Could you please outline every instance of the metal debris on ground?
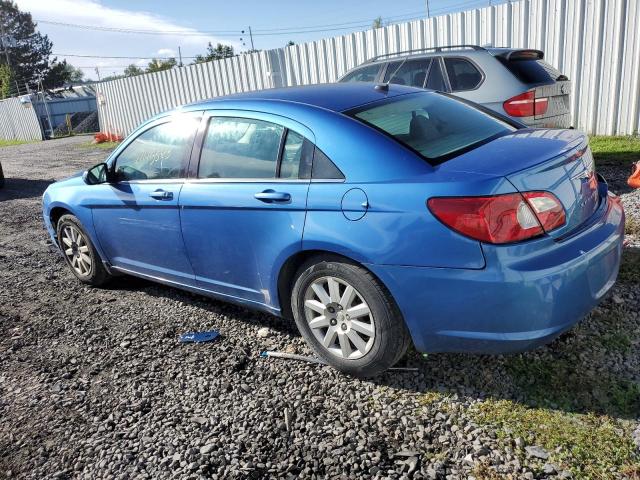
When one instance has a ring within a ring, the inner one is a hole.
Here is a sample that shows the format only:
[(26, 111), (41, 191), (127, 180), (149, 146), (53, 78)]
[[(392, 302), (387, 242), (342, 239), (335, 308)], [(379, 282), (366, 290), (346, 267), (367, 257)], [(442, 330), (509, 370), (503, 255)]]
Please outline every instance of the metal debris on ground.
[(211, 330), (213, 331), (195, 332), (191, 332), (183, 334), (179, 337), (179, 343), (200, 343), (212, 341), (219, 337), (220, 335), (219, 331)]
[(314, 357), (300, 355), (283, 352), (268, 351), (264, 351), (259, 355), (264, 358), (269, 357), (288, 359), (302, 361), (319, 364), (326, 365), (326, 362), (318, 358)]
[[(294, 360), (302, 361), (324, 365), (326, 365), (325, 361), (316, 357), (295, 354), (283, 352), (269, 351), (261, 352), (260, 357), (265, 358), (270, 357)], [(392, 367), (387, 370), (392, 371), (398, 371), (417, 372), (419, 369), (416, 367)]]

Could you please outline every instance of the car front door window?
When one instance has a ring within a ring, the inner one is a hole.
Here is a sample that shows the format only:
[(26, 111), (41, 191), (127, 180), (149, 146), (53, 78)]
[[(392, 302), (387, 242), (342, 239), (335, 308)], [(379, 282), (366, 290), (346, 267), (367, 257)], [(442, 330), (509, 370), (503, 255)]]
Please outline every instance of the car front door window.
[(171, 121), (157, 125), (145, 131), (132, 141), (119, 155), (116, 160), (115, 170), (116, 178), (121, 181), (184, 178), (186, 161), (197, 125), (197, 120), (193, 118), (185, 118), (179, 120)]

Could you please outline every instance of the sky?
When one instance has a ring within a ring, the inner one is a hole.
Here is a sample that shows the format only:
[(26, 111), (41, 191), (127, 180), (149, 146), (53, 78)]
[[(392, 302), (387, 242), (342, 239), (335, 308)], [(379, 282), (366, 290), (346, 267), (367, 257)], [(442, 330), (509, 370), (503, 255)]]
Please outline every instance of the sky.
[[(191, 57), (205, 52), (208, 42), (232, 45), (237, 53), (251, 48), (248, 27), (254, 32), (253, 40), (255, 49), (267, 49), (285, 46), (289, 40), (299, 43), (368, 29), (375, 18), (381, 17), (385, 23), (426, 17), (426, 0), (306, 0), (201, 0), (15, 0), (20, 9), (31, 13), (39, 31), (48, 35), (53, 44), (53, 52), (59, 61), (64, 59), (83, 70), (86, 78), (97, 80), (96, 66), (101, 77), (121, 73), (128, 64), (134, 64), (145, 67), (152, 57), (177, 57), (180, 46), (184, 64), (192, 62)], [(490, 0), (429, 0), (430, 14), (435, 15), (488, 5)], [(131, 58), (103, 58), (99, 57), (135, 57)], [(121, 30), (136, 30), (135, 34)], [(67, 24), (81, 25), (76, 27)]]

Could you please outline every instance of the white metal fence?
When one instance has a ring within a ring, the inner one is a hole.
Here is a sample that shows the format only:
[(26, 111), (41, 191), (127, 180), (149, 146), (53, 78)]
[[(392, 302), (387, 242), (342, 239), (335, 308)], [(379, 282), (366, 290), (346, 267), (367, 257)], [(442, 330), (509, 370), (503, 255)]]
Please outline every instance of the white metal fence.
[(23, 105), (18, 98), (11, 98), (0, 101), (0, 139), (5, 140), (22, 140), (27, 141), (42, 140), (42, 131), (35, 110), (31, 104)]
[[(508, 3), (384, 27), (273, 50), (237, 56), (233, 58), (100, 83), (96, 85), (101, 130), (127, 134), (141, 122), (155, 114), (182, 104), (232, 93), (275, 87), (331, 82), (353, 67), (376, 55), (420, 48), (458, 44), (469, 44), (535, 48), (545, 51), (545, 58), (573, 81), (571, 104), (573, 125), (591, 134), (638, 134), (640, 120), (640, 0), (520, 0)], [(35, 128), (33, 110), (21, 109), (16, 98), (0, 104), (0, 138), (41, 139), (40, 130)]]
[(389, 26), (283, 48), (235, 57), (223, 60), (98, 84), (100, 127), (126, 134), (142, 121), (152, 115), (180, 104), (232, 93), (272, 87), (331, 82), (351, 68), (376, 55), (419, 48), (457, 44), (470, 44), (534, 48), (543, 50), (548, 61), (557, 67), (573, 81), (571, 105), (574, 126), (589, 133), (604, 134), (637, 134), (640, 121), (640, 0), (522, 0), (509, 3)]

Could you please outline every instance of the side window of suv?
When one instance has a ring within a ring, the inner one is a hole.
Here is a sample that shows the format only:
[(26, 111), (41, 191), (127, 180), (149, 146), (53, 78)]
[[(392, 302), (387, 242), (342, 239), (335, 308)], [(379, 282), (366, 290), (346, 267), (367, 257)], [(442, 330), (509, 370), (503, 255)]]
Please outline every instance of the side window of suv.
[(115, 168), (116, 179), (122, 181), (184, 178), (186, 165), (196, 131), (199, 124), (199, 119), (192, 117), (185, 117), (154, 126), (141, 134), (125, 147), (116, 159)]
[(401, 84), (420, 88), (424, 87), (425, 81), (431, 60), (430, 58), (424, 58), (422, 59), (390, 62), (387, 67), (384, 78), (384, 83)]
[(478, 69), (469, 61), (463, 58), (452, 57), (450, 58), (445, 58), (444, 60), (452, 91), (461, 91), (474, 89), (482, 82), (482, 75)]
[(368, 65), (354, 70), (343, 77), (339, 82), (372, 82), (376, 81), (377, 76), (381, 66), (381, 64), (376, 64), (372, 65)]

